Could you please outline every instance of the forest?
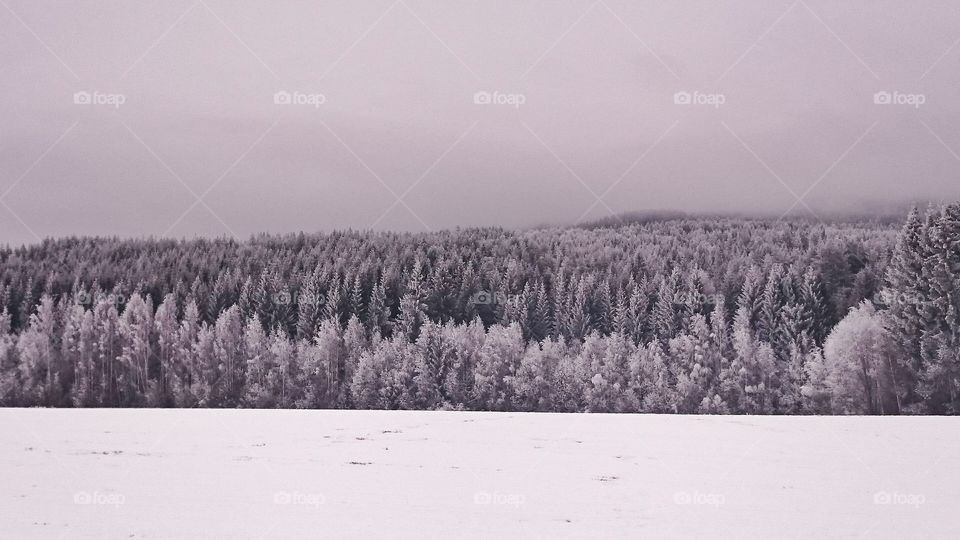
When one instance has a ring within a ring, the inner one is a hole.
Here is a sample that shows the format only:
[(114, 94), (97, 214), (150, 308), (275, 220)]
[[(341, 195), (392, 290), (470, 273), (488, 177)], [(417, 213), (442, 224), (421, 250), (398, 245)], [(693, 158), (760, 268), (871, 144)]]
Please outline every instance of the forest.
[(414, 234), (355, 231), (230, 239), (59, 238), (28, 246), (0, 248), (0, 405), (63, 407), (191, 407), (444, 409), (515, 411), (692, 413), (709, 414), (954, 414), (960, 411), (960, 203), (911, 211), (896, 221), (873, 219), (829, 220), (664, 216), (652, 219), (614, 219), (583, 226), (517, 230), (474, 228)]

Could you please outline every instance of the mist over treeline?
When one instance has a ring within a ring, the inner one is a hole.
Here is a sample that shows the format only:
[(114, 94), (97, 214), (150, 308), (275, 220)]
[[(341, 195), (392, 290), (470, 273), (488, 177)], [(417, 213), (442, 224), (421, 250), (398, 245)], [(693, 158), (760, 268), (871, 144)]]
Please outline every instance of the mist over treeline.
[(689, 217), (678, 215), (519, 231), (491, 228), (421, 233), (344, 232), (255, 237), (247, 241), (90, 238), (62, 238), (0, 252), (0, 398), (5, 405), (88, 406), (454, 408), (491, 410), (744, 413), (953, 413), (957, 411), (960, 338), (960, 205), (949, 205), (890, 219), (832, 221)]

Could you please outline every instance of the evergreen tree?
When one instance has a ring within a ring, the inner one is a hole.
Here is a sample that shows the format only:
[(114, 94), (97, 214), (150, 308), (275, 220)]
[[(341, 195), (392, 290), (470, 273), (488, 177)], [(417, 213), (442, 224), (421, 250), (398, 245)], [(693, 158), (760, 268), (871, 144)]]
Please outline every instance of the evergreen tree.
[(345, 356), (343, 349), (342, 333), (339, 323), (333, 319), (324, 319), (318, 328), (312, 343), (302, 342), (298, 347), (304, 378), (304, 389), (303, 406), (310, 408), (327, 408), (336, 406), (345, 390), (346, 381)]
[(312, 339), (315, 332), (321, 305), (320, 298), (316, 283), (314, 279), (307, 279), (303, 284), (300, 292), (296, 299), (296, 303), (298, 311), (298, 318), (296, 330), (296, 337), (299, 339)]
[(341, 378), (338, 407), (346, 408), (351, 407), (349, 386), (352, 382), (362, 352), (368, 348), (369, 344), (364, 327), (357, 316), (352, 315), (343, 333), (343, 357), (342, 361), (344, 369)]
[(367, 308), (366, 319), (365, 318), (366, 325), (371, 334), (385, 335), (389, 335), (389, 328), (390, 314), (386, 299), (386, 293), (382, 277), (373, 288)]
[(53, 300), (49, 295), (43, 295), (36, 312), (30, 315), (27, 329), (20, 334), (17, 345), (17, 354), (20, 360), (19, 369), (20, 392), (22, 404), (30, 406), (58, 406), (62, 397), (60, 377), (58, 370), (57, 348), (55, 338), (55, 326)]
[[(303, 361), (298, 356), (297, 346), (290, 340), (284, 329), (276, 328), (272, 333), (269, 353), (274, 363), (275, 367), (268, 376), (268, 385), (271, 390), (271, 394), (277, 401), (277, 406), (281, 408), (292, 408), (302, 403), (306, 377), (302, 372)], [(304, 339), (299, 343), (307, 343)]]
[(273, 407), (278, 396), (273, 393), (274, 389), (272, 384), (271, 376), (277, 369), (270, 349), (271, 343), (256, 314), (247, 319), (243, 334), (243, 353), (246, 364), (246, 383), (244, 391), (243, 402), (246, 406), (256, 408), (266, 408)]
[(244, 323), (239, 308), (234, 305), (221, 313), (215, 323), (214, 357), (216, 368), (217, 378), (211, 390), (212, 406), (234, 407), (240, 404), (244, 393), (246, 363), (243, 354)]
[(657, 295), (657, 299), (653, 313), (653, 320), (657, 338), (661, 340), (668, 340), (675, 336), (680, 329), (679, 317), (677, 313), (675, 300), (676, 296), (676, 273), (670, 278), (664, 278), (661, 282)]
[(163, 301), (156, 311), (154, 317), (155, 333), (157, 340), (157, 350), (155, 370), (155, 377), (157, 382), (155, 395), (148, 399), (148, 403), (152, 406), (162, 406), (169, 405), (172, 399), (171, 378), (171, 371), (176, 370), (178, 341), (177, 330), (176, 297), (171, 293), (165, 296)]
[(508, 378), (511, 393), (514, 397), (514, 405), (516, 409), (523, 411), (536, 411), (549, 412), (557, 410), (557, 405), (555, 395), (557, 383), (556, 378), (559, 364), (565, 353), (564, 348), (558, 341), (546, 340), (541, 343), (533, 343), (527, 346), (515, 375)]
[(444, 384), (448, 376), (452, 363), (453, 349), (451, 344), (446, 340), (441, 326), (436, 323), (428, 322), (422, 328), (416, 343), (416, 349), (417, 365), (415, 379), (417, 390), (418, 408), (431, 409), (437, 408), (448, 401)]
[(119, 406), (132, 406), (144, 404), (146, 396), (151, 387), (149, 376), (149, 366), (152, 354), (153, 326), (153, 311), (150, 298), (145, 299), (138, 293), (133, 293), (126, 305), (119, 322), (119, 334), (121, 346), (119, 373), (117, 379)]
[(509, 410), (512, 398), (507, 378), (515, 375), (525, 350), (519, 325), (512, 324), (508, 326), (495, 325), (490, 328), (481, 348), (475, 371), (474, 394), (474, 405), (481, 410)]
[(179, 407), (187, 407), (196, 405), (198, 398), (194, 392), (195, 385), (202, 380), (202, 372), (197, 353), (196, 343), (198, 339), (199, 329), (199, 311), (195, 301), (188, 299), (184, 309), (184, 313), (176, 334), (176, 360), (169, 371), (171, 375), (171, 389), (175, 404)]
[(960, 318), (960, 205), (949, 205), (942, 209), (933, 224), (928, 230), (926, 255), (921, 266), (921, 277), (928, 295), (923, 307), (924, 330), (920, 341), (922, 364), (920, 369), (918, 391), (924, 399), (927, 410), (936, 413), (960, 413)]

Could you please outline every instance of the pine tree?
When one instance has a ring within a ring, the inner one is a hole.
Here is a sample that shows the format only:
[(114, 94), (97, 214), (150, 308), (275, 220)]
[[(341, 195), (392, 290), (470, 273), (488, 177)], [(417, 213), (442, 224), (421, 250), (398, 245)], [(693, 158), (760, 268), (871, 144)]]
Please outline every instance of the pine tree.
[(481, 410), (509, 410), (512, 398), (507, 378), (513, 376), (518, 368), (525, 349), (519, 324), (512, 324), (507, 327), (499, 325), (492, 326), (489, 330), (480, 351), (477, 365), (475, 369), (474, 395), (474, 405)]
[(362, 284), (360, 275), (358, 272), (354, 277), (348, 298), (348, 309), (349, 315), (360, 317), (363, 315)]
[(600, 343), (603, 351), (597, 371), (593, 376), (587, 386), (585, 397), (588, 411), (607, 412), (636, 412), (639, 408), (639, 404), (632, 390), (630, 383), (630, 360), (635, 353), (636, 348), (631, 339), (616, 333), (601, 339)]
[(100, 389), (100, 395), (96, 401), (98, 406), (120, 406), (117, 385), (120, 368), (119, 357), (120, 353), (119, 316), (115, 303), (107, 297), (100, 295), (95, 299), (94, 316), (94, 331), (96, 338), (94, 357), (95, 365), (99, 367), (98, 381), (94, 386)]
[[(67, 390), (64, 401), (69, 401), (75, 406), (80, 406), (84, 404), (84, 398), (89, 399), (90, 394), (89, 390), (92, 377), (92, 369), (90, 353), (92, 344), (89, 340), (89, 334), (83, 335), (84, 317), (87, 313), (82, 306), (73, 303), (63, 302), (65, 311), (62, 315), (62, 331), (60, 343), (60, 364), (66, 376), (62, 380), (63, 387)], [(84, 386), (86, 391), (81, 390)]]
[(342, 286), (339, 279), (335, 278), (330, 281), (321, 311), (320, 317), (321, 321), (334, 321), (338, 326), (342, 324), (341, 315), (343, 312), (341, 305), (343, 299)]
[(775, 342), (777, 329), (780, 318), (780, 311), (785, 304), (783, 293), (784, 268), (779, 264), (774, 264), (769, 271), (760, 301), (760, 315), (757, 327), (757, 335), (759, 340), (770, 344)]
[(416, 350), (417, 364), (415, 380), (417, 391), (418, 408), (435, 409), (447, 402), (448, 397), (445, 392), (444, 383), (451, 367), (453, 354), (452, 345), (446, 341), (442, 327), (436, 323), (428, 322), (422, 328), (416, 343)]
[(297, 339), (312, 339), (315, 331), (320, 310), (320, 298), (315, 279), (306, 279), (299, 293), (296, 297), (296, 301), (298, 312), (298, 319), (296, 333)]
[(152, 354), (153, 326), (153, 309), (149, 298), (145, 299), (138, 293), (133, 293), (126, 305), (119, 322), (119, 333), (121, 348), (118, 379), (118, 396), (120, 406), (133, 406), (143, 404), (151, 386), (149, 365)]
[(220, 407), (222, 392), (219, 387), (222, 374), (216, 352), (216, 334), (213, 328), (205, 322), (201, 322), (197, 332), (197, 338), (193, 345), (192, 355), (195, 372), (191, 377), (191, 385), (188, 393), (182, 394), (181, 399), (186, 399), (190, 406), (209, 407)]
[(832, 399), (832, 389), (830, 385), (830, 375), (820, 349), (815, 348), (806, 355), (803, 363), (804, 383), (801, 387), (801, 407), (804, 412), (812, 414), (833, 414)]
[(631, 360), (631, 369), (634, 391), (641, 401), (640, 410), (644, 412), (655, 413), (676, 413), (678, 408), (674, 377), (667, 365), (667, 355), (659, 341), (654, 340), (643, 349), (639, 350), (637, 355)]
[(935, 413), (955, 413), (960, 411), (960, 362), (957, 362), (960, 349), (960, 205), (951, 205), (942, 209), (928, 233), (927, 255), (923, 261), (921, 275), (925, 283), (924, 289), (928, 291), (928, 299), (923, 306), (925, 326), (921, 341), (921, 353), (922, 363), (918, 391), (923, 397), (928, 410)]
[(338, 407), (347, 408), (351, 407), (349, 388), (358, 365), (360, 356), (369, 346), (364, 327), (357, 316), (352, 315), (343, 333), (343, 371)]
[(256, 314), (247, 319), (243, 334), (243, 354), (246, 364), (246, 383), (244, 391), (243, 402), (245, 406), (256, 408), (266, 408), (274, 406), (278, 397), (273, 394), (271, 375), (276, 369), (270, 349), (270, 342), (266, 333)]
[(445, 340), (451, 344), (453, 357), (451, 365), (444, 383), (444, 392), (451, 403), (457, 406), (465, 406), (470, 403), (474, 380), (475, 368), (479, 360), (479, 354), (485, 340), (486, 332), (478, 315), (470, 324), (458, 325), (445, 325), (442, 329), (445, 336)]
[(566, 279), (564, 268), (561, 266), (557, 271), (552, 292), (553, 314), (553, 327), (550, 335), (556, 339), (560, 336), (570, 337), (568, 331), (569, 327), (568, 296), (568, 285)]
[(34, 292), (34, 281), (32, 276), (29, 277), (23, 290), (23, 295), (19, 307), (16, 327), (23, 328), (29, 324), (30, 319), (36, 308)]
[(534, 341), (540, 341), (544, 339), (548, 336), (553, 323), (550, 316), (550, 300), (545, 286), (542, 282), (535, 288), (536, 294), (532, 296), (532, 304), (529, 310), (528, 321), (527, 326), (530, 339)]
[(0, 406), (12, 406), (20, 403), (19, 392), (21, 387), (17, 365), (15, 336), (11, 335), (12, 327), (12, 318), (6, 303), (1, 302), (0, 311)]
[(747, 272), (737, 300), (737, 307), (746, 309), (747, 318), (746, 321), (751, 329), (756, 329), (761, 317), (762, 305), (762, 301), (764, 290), (764, 278), (761, 270), (755, 266), (751, 266)]
[(567, 324), (566, 335), (575, 340), (582, 340), (588, 334), (594, 323), (590, 308), (590, 299), (591, 293), (592, 277), (585, 276), (581, 276), (576, 288), (570, 291), (572, 295), (567, 314)]
[(365, 319), (366, 325), (371, 334), (384, 335), (388, 335), (389, 331), (390, 312), (386, 300), (386, 294), (382, 277), (381, 277), (372, 290)]
[(147, 400), (151, 406), (162, 406), (169, 405), (172, 400), (171, 373), (176, 370), (177, 354), (177, 332), (176, 303), (175, 296), (171, 293), (165, 296), (163, 301), (156, 311), (154, 318), (154, 322), (157, 341), (157, 361), (156, 366), (157, 394)]
[(61, 374), (58, 370), (58, 349), (55, 336), (56, 328), (53, 299), (46, 294), (41, 297), (36, 313), (30, 315), (28, 328), (20, 334), (17, 345), (17, 353), (20, 359), (19, 370), (19, 379), (22, 385), (21, 392), (22, 404), (30, 406), (59, 406), (63, 395), (61, 384)]
[(304, 376), (304, 388), (303, 405), (309, 408), (326, 408), (335, 407), (349, 382), (345, 378), (345, 355), (343, 349), (342, 333), (339, 323), (333, 319), (325, 319), (320, 324), (312, 342), (304, 341), (297, 345)]
[(621, 286), (617, 291), (614, 302), (613, 313), (614, 311), (612, 329), (613, 331), (632, 340), (635, 323), (632, 316), (628, 299), (624, 289)]
[(253, 302), (252, 294), (253, 285), (252, 278), (248, 276), (241, 288), (237, 301), (237, 305), (239, 308), (244, 319), (248, 319), (256, 313)]
[(361, 355), (351, 383), (351, 398), (355, 407), (362, 409), (370, 409), (380, 407), (380, 389), (384, 386), (382, 381), (383, 375), (383, 346), (378, 346), (373, 349), (364, 351)]
[(243, 345), (244, 323), (239, 308), (234, 305), (222, 312), (215, 323), (214, 358), (218, 377), (211, 389), (212, 406), (234, 407), (240, 404), (243, 396), (243, 388), (245, 384), (245, 368), (246, 364), (243, 354)]
[(664, 278), (661, 282), (657, 295), (657, 300), (653, 312), (653, 322), (657, 338), (661, 340), (668, 340), (675, 336), (680, 329), (675, 301), (676, 291), (674, 278), (677, 274), (673, 274), (672, 278)]
[(635, 343), (642, 344), (648, 343), (654, 336), (654, 328), (652, 318), (650, 314), (651, 300), (648, 291), (648, 281), (645, 275), (630, 295), (629, 306), (629, 310), (632, 316), (634, 323), (632, 334)]
[(808, 267), (804, 273), (800, 289), (800, 295), (801, 315), (799, 323), (799, 330), (806, 333), (817, 345), (821, 344), (827, 335), (825, 331), (827, 312), (825, 304), (822, 283), (818, 273), (813, 267)]
[(613, 331), (613, 306), (610, 288), (609, 279), (602, 279), (594, 286), (596, 287), (594, 307), (596, 313), (592, 320), (593, 324), (590, 327), (597, 330), (606, 336)]
[(198, 401), (198, 397), (193, 392), (195, 383), (199, 383), (203, 377), (195, 346), (198, 339), (199, 329), (199, 312), (196, 303), (193, 299), (187, 299), (183, 316), (177, 331), (176, 338), (175, 361), (171, 367), (171, 389), (176, 406), (181, 407), (194, 406)]
[(217, 319), (222, 311), (230, 302), (227, 289), (227, 280), (226, 276), (229, 271), (225, 271), (218, 274), (207, 300), (206, 307), (206, 319), (212, 321)]
[(697, 315), (707, 315), (708, 304), (706, 294), (706, 284), (707, 278), (705, 273), (697, 267), (688, 274), (686, 282), (685, 289), (680, 306), (681, 310), (680, 317), (684, 330), (688, 330), (693, 317)]
[(515, 375), (508, 378), (511, 393), (514, 397), (514, 408), (523, 411), (534, 411), (549, 412), (557, 410), (555, 394), (557, 386), (556, 376), (560, 361), (564, 354), (563, 346), (558, 342), (553, 340), (546, 340), (541, 343), (532, 343), (527, 346)]
[(913, 403), (921, 399), (915, 392), (922, 368), (921, 341), (924, 330), (921, 308), (927, 297), (922, 281), (923, 261), (922, 247), (926, 232), (918, 211), (915, 207), (910, 213), (900, 233), (889, 264), (887, 268), (881, 297), (886, 308), (884, 312), (884, 324), (899, 348), (895, 366), (899, 389), (897, 393), (902, 395), (906, 403)]
[[(728, 319), (727, 311), (724, 303), (720, 302), (715, 304), (710, 316), (711, 340), (712, 346), (716, 351), (721, 363), (732, 357), (732, 341)], [(712, 366), (716, 374), (720, 372), (721, 365)]]
[[(299, 356), (298, 348), (289, 338), (284, 329), (276, 328), (271, 335), (270, 354), (276, 367), (268, 374), (268, 383), (271, 395), (276, 399), (278, 408), (291, 408), (302, 404), (306, 375), (302, 373), (302, 363)], [(307, 344), (306, 340), (300, 340), (300, 344)]]

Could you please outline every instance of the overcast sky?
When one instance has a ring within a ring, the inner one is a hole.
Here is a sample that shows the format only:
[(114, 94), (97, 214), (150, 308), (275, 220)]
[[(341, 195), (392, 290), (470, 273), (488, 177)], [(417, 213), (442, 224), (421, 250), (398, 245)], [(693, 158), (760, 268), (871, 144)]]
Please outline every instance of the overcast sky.
[(67, 234), (192, 236), (368, 228), (412, 231), (476, 225), (524, 226), (601, 218), (613, 212), (659, 209), (714, 212), (813, 213), (870, 208), (916, 199), (960, 198), (960, 7), (954, 2), (825, 1), (637, 2), (620, 0), (255, 2), (218, 0), (104, 1), (0, 0), (0, 242), (17, 244)]

